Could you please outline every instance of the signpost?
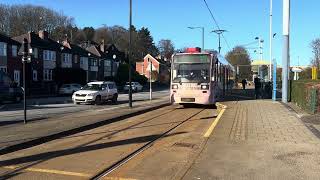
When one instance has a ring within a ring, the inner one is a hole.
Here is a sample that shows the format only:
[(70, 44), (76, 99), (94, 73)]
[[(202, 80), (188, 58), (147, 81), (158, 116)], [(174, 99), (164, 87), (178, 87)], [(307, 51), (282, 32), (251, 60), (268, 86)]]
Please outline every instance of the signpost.
[[(276, 101), (277, 85), (277, 80), (276, 82), (277, 78), (276, 79), (277, 75), (277, 63), (275, 59), (273, 59), (273, 93), (272, 97), (273, 101)], [(270, 68), (271, 70), (271, 67)]]
[(32, 48), (30, 46), (29, 48), (28, 42), (26, 38), (24, 38), (21, 48), (19, 51), (19, 54), (22, 55), (23, 71), (23, 85), (24, 103), (24, 124), (28, 123), (27, 122), (27, 111), (26, 100), (27, 102), (26, 95), (26, 91), (27, 93), (26, 86), (26, 63), (30, 63), (31, 61)]

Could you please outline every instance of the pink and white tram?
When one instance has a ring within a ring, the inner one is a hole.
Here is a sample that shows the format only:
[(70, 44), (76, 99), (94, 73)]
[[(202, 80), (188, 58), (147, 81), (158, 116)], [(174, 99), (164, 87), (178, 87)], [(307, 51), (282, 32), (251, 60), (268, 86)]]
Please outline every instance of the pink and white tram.
[(171, 79), (170, 98), (172, 103), (185, 105), (192, 104), (214, 105), (224, 94), (226, 90), (231, 88), (232, 84), (230, 80), (233, 80), (234, 74), (234, 68), (229, 62), (216, 52), (201, 52), (201, 48), (187, 48), (185, 53), (177, 53), (172, 56), (171, 71)]

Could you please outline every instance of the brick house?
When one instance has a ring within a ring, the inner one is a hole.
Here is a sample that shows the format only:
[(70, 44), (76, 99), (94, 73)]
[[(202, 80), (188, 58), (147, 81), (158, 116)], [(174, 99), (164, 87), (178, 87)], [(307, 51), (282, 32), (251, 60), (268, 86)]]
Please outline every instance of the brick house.
[[(153, 57), (149, 54), (147, 54), (144, 58), (142, 62), (136, 62), (136, 71), (141, 75), (143, 75), (149, 79), (150, 71), (152, 68), (152, 80), (153, 82), (157, 81), (163, 83), (168, 83), (170, 80), (170, 65), (169, 65), (165, 62), (159, 59), (157, 59)], [(152, 63), (152, 67), (151, 69), (151, 64), (149, 63), (149, 59)]]
[[(91, 55), (90, 52), (79, 46), (75, 44), (73, 44), (66, 39), (66, 40), (62, 42), (63, 46), (66, 48), (70, 49), (72, 56), (72, 68), (79, 69), (77, 68), (83, 69), (86, 73), (86, 82), (89, 82), (89, 72), (90, 66), (88, 65), (92, 63), (89, 63), (89, 55)], [(93, 59), (92, 56), (90, 57), (91, 61)]]
[(33, 32), (29, 32), (25, 34), (12, 38), (21, 43), (25, 37), (33, 50), (33, 54), (31, 62), (27, 65), (26, 70), (26, 78), (30, 80), (26, 82), (35, 93), (37, 90), (42, 91), (44, 93), (55, 93), (57, 87), (53, 81), (54, 76), (53, 71), (56, 67), (60, 65), (62, 45), (53, 40), (48, 37), (48, 32), (44, 31), (39, 31), (39, 33), (37, 34)]
[(97, 69), (92, 69), (94, 70), (89, 71), (89, 78), (92, 79), (96, 78), (96, 80), (106, 80), (113, 79), (114, 76), (116, 76), (116, 73), (119, 66), (119, 62), (123, 61), (124, 57), (124, 53), (120, 51), (112, 44), (104, 44), (103, 40), (101, 44), (100, 44), (93, 42), (90, 43), (86, 45), (86, 50), (90, 52), (92, 57), (93, 56), (94, 56), (93, 60), (97, 61), (95, 62), (91, 62), (91, 64), (98, 64)]
[(20, 43), (3, 34), (0, 34), (0, 71), (7, 73), (7, 74), (19, 87), (22, 83), (22, 63), (21, 56), (18, 56), (18, 52), (21, 45)]

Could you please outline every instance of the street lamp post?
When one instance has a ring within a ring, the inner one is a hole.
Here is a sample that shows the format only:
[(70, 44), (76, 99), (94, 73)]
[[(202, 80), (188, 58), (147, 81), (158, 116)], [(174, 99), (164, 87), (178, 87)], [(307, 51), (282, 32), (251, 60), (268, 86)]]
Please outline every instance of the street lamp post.
[(272, 55), (272, 42), (273, 44), (272, 39), (273, 41), (272, 32), (272, 15), (273, 17), (272, 13), (273, 5), (273, 0), (270, 0), (270, 27), (269, 32), (270, 30), (269, 35), (270, 37), (269, 38), (270, 44), (269, 49), (270, 53), (269, 51), (270, 58), (269, 56), (270, 63), (269, 68), (269, 79), (271, 83), (272, 77), (272, 58), (273, 60)]
[(204, 51), (204, 27), (187, 27), (190, 29), (202, 29), (202, 51)]
[[(262, 62), (263, 58), (263, 46), (264, 40), (259, 37), (255, 37), (255, 40), (257, 40), (259, 44), (259, 49), (260, 59)], [(259, 76), (263, 76), (262, 71), (261, 73), (260, 68), (261, 70), (260, 65), (258, 65), (258, 74)]]
[(221, 34), (225, 32), (227, 32), (227, 30), (223, 30), (220, 29), (212, 31), (213, 32), (217, 34), (218, 34), (219, 43), (219, 47), (218, 48), (220, 54), (221, 51), (221, 39), (220, 41), (221, 37)]
[(129, 60), (128, 58), (129, 68), (129, 107), (132, 107), (132, 86), (131, 82), (132, 84), (131, 73), (131, 40), (132, 36), (131, 38), (132, 28), (132, 0), (129, 0), (129, 46), (128, 51), (129, 55), (128, 56)]

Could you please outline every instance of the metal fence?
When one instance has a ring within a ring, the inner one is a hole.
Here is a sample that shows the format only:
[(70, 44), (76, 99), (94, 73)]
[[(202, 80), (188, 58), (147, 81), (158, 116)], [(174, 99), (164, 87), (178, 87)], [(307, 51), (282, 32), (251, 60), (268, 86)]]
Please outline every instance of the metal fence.
[(320, 112), (320, 81), (302, 80), (298, 80), (300, 81), (292, 81), (290, 82), (289, 95), (289, 99), (294, 103), (310, 113), (314, 114), (318, 112)]

